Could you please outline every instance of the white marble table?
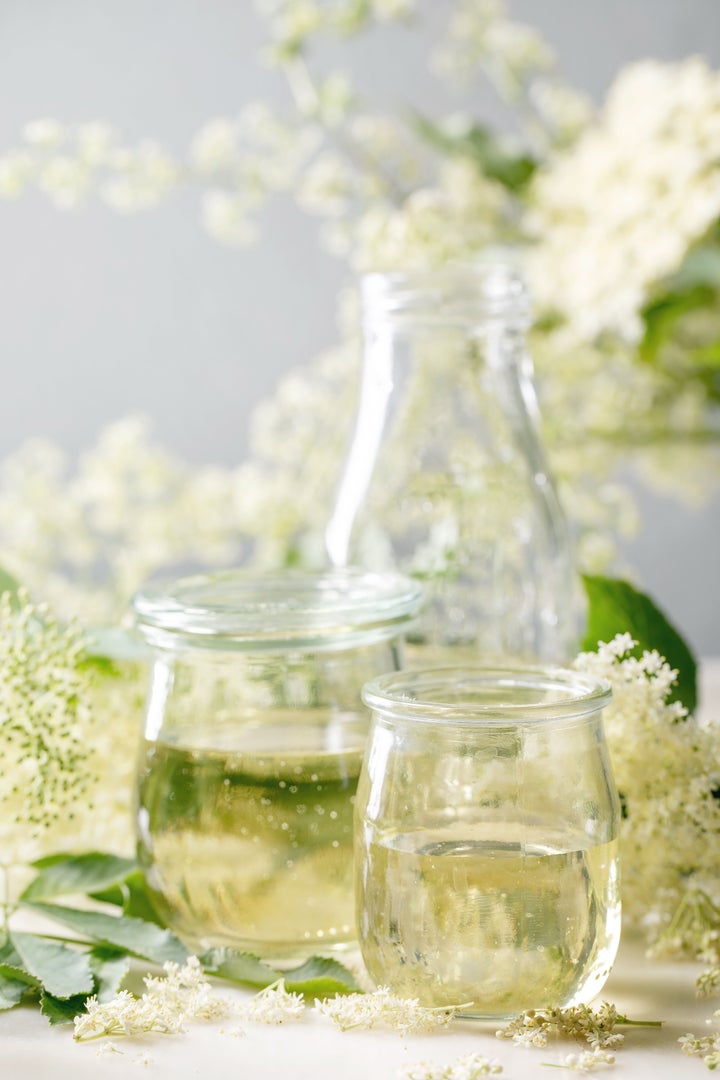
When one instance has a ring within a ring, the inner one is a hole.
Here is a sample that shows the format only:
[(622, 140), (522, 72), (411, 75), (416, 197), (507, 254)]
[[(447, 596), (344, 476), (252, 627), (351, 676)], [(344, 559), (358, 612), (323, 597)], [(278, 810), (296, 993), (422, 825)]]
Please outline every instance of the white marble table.
[[(583, 1048), (554, 1043), (544, 1050), (524, 1047), (495, 1038), (493, 1027), (469, 1021), (459, 1022), (435, 1035), (403, 1037), (389, 1030), (341, 1033), (309, 1009), (302, 1020), (279, 1027), (247, 1024), (243, 1037), (233, 1037), (216, 1024), (196, 1024), (184, 1035), (113, 1041), (120, 1053), (99, 1055), (96, 1043), (74, 1044), (70, 1027), (50, 1027), (36, 1009), (21, 1008), (0, 1014), (0, 1079), (5, 1080), (114, 1080), (137, 1080), (142, 1076), (189, 1080), (196, 1077), (258, 1080), (265, 1078), (296, 1080), (395, 1080), (401, 1067), (423, 1060), (448, 1064), (458, 1057), (475, 1051), (500, 1062), (507, 1080), (550, 1080), (554, 1076), (573, 1076), (577, 1073), (548, 1071), (547, 1063), (560, 1064), (566, 1054)], [(703, 965), (648, 961), (640, 941), (622, 940), (616, 965), (602, 995), (632, 1019), (663, 1020), (662, 1029), (627, 1028), (625, 1045), (618, 1053), (615, 1067), (597, 1071), (619, 1080), (677, 1080), (710, 1075), (700, 1059), (684, 1056), (676, 1040), (688, 1031), (698, 1035), (708, 1032), (707, 1020), (720, 1003), (717, 999), (697, 1000), (694, 983)], [(704, 716), (720, 720), (720, 661), (703, 664)], [(243, 997), (242, 991), (221, 991)]]

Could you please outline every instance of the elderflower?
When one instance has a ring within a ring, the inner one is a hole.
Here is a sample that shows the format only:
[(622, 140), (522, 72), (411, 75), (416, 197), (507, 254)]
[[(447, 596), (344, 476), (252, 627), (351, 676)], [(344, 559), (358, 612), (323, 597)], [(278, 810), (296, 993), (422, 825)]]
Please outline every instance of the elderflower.
[(231, 1002), (215, 995), (196, 958), (191, 956), (183, 966), (168, 961), (164, 965), (165, 977), (145, 976), (146, 991), (139, 1000), (126, 990), (120, 991), (112, 1001), (100, 1003), (95, 996), (88, 999), (85, 1013), (75, 1017), (74, 1037), (78, 1042), (103, 1036), (122, 1035), (129, 1036), (152, 1032), (167, 1034), (177, 1034), (185, 1031), (188, 1022), (196, 1020), (221, 1020), (232, 1014)]
[(604, 1002), (595, 1010), (586, 1005), (582, 1005), (544, 1010), (530, 1010), (523, 1013), (503, 1028), (495, 1032), (498, 1038), (511, 1039), (515, 1042), (536, 1047), (546, 1047), (549, 1037), (564, 1037), (585, 1039), (594, 1049), (605, 1050), (619, 1047), (624, 1042), (624, 1035), (615, 1031), (615, 1025), (629, 1023), (626, 1017), (619, 1016), (614, 1005)]
[(697, 980), (697, 992), (699, 997), (706, 997), (715, 995), (720, 993), (720, 965), (716, 965), (699, 976)]
[(559, 154), (540, 170), (533, 184), (529, 225), (539, 241), (531, 256), (533, 290), (540, 309), (560, 315), (580, 340), (591, 340), (607, 331), (636, 344), (645, 332), (641, 314), (656, 285), (679, 266), (691, 245), (700, 240), (720, 214), (720, 188), (717, 169), (717, 144), (720, 131), (720, 74), (711, 71), (699, 56), (673, 64), (647, 61), (625, 68), (611, 89), (603, 112), (569, 151)]
[(240, 1007), (239, 1012), (241, 1019), (267, 1024), (279, 1025), (287, 1021), (292, 1021), (301, 1018), (305, 1010), (305, 1003), (302, 995), (288, 991), (285, 986), (284, 980), (280, 979), (275, 983), (265, 988), (248, 1002)]
[(413, 1064), (399, 1069), (398, 1076), (405, 1080), (477, 1080), (481, 1077), (489, 1075), (499, 1075), (503, 1071), (502, 1067), (497, 1061), (488, 1059), (477, 1053), (470, 1053), (457, 1059), (448, 1065), (440, 1065), (423, 1062)]
[(640, 657), (634, 655), (635, 641), (626, 633), (607, 643), (600, 643), (597, 652), (581, 654), (573, 666), (595, 678), (607, 679), (613, 688), (613, 702), (605, 711), (604, 723), (614, 771), (623, 806), (620, 837), (623, 866), (623, 915), (629, 922), (653, 927), (656, 935), (667, 925), (684, 896), (694, 889), (703, 891), (717, 903), (717, 844), (720, 833), (720, 802), (714, 794), (720, 779), (720, 726), (701, 726), (680, 703), (668, 700), (677, 675), (656, 651), (647, 651)]
[(584, 1073), (592, 1071), (598, 1068), (610, 1067), (614, 1065), (616, 1060), (614, 1055), (602, 1049), (593, 1049), (595, 1050), (585, 1051), (578, 1054), (568, 1054), (563, 1060), (562, 1067)]
[[(702, 1058), (704, 1063), (709, 1070), (714, 1070), (720, 1066), (720, 1032), (716, 1032), (698, 1037), (692, 1034), (687, 1034), (679, 1038), (679, 1043), (684, 1053), (691, 1056), (698, 1056)], [(716, 1019), (720, 1019), (720, 1010), (714, 1014)]]
[(37, 857), (48, 842), (57, 842), (58, 835), (75, 829), (77, 809), (88, 798), (96, 765), (93, 750), (95, 723), (88, 703), (89, 679), (81, 664), (85, 639), (75, 625), (62, 629), (50, 615), (47, 607), (31, 605), (25, 592), (19, 593), (16, 604), (8, 592), (0, 597), (0, 826), (0, 846), (3, 864), (23, 863)]
[(358, 1028), (369, 1029), (385, 1024), (404, 1035), (431, 1032), (450, 1024), (455, 1017), (455, 1008), (428, 1008), (420, 1005), (417, 999), (407, 999), (393, 995), (387, 987), (380, 987), (372, 993), (366, 994), (339, 995), (329, 1000), (315, 1000), (315, 1009), (319, 1014), (328, 1018), (342, 1031)]

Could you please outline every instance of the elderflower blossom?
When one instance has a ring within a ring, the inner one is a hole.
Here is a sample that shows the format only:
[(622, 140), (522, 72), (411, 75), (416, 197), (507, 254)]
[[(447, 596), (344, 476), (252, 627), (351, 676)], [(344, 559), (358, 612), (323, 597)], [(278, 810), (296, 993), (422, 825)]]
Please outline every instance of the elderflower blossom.
[(604, 1002), (596, 1009), (583, 1005), (543, 1010), (530, 1010), (523, 1013), (506, 1026), (496, 1032), (498, 1038), (511, 1040), (517, 1043), (539, 1047), (546, 1047), (549, 1037), (560, 1037), (583, 1039), (595, 1050), (609, 1050), (621, 1046), (625, 1037), (614, 1030), (617, 1024), (628, 1023), (627, 1018), (618, 1014), (614, 1005)]
[(139, 1000), (128, 991), (120, 991), (113, 1000), (102, 1004), (93, 996), (86, 1003), (86, 1012), (75, 1017), (74, 1038), (79, 1041), (105, 1036), (125, 1035), (130, 1036), (151, 1032), (174, 1034), (184, 1032), (189, 1021), (212, 1021), (225, 1019), (233, 1013), (233, 1006), (227, 999), (216, 996), (197, 959), (191, 956), (183, 966), (168, 961), (164, 965), (165, 977), (145, 976), (146, 991)]
[[(710, 1034), (698, 1037), (689, 1033), (679, 1038), (678, 1041), (683, 1052), (690, 1056), (698, 1056), (702, 1058), (704, 1063), (709, 1070), (714, 1070), (720, 1067), (720, 1030)], [(716, 1019), (720, 1019), (720, 1011), (716, 1011), (714, 1015)]]
[(578, 1054), (567, 1054), (563, 1060), (562, 1067), (579, 1072), (586, 1073), (595, 1070), (599, 1068), (610, 1067), (615, 1064), (615, 1056), (612, 1054), (602, 1049), (594, 1049), (596, 1050), (585, 1051)]
[(714, 794), (720, 779), (720, 725), (701, 726), (680, 703), (668, 700), (677, 675), (656, 651), (646, 652), (639, 658), (634, 655), (635, 641), (626, 633), (607, 643), (600, 643), (597, 652), (581, 654), (574, 663), (578, 669), (596, 678), (609, 680), (613, 690), (613, 701), (605, 713), (605, 729), (617, 784), (624, 806), (620, 834), (623, 869), (623, 915), (630, 923), (645, 924), (656, 936), (669, 921), (682, 899), (691, 889), (702, 889), (717, 903), (717, 845), (720, 834), (720, 802)]
[(503, 1070), (501, 1065), (497, 1061), (489, 1059), (477, 1053), (471, 1053), (458, 1058), (448, 1065), (440, 1065), (432, 1063), (420, 1062), (401, 1068), (397, 1074), (403, 1080), (477, 1080), (484, 1076), (501, 1074)]
[(5, 866), (24, 863), (40, 856), (67, 831), (72, 834), (77, 828), (78, 809), (88, 800), (95, 776), (96, 758), (93, 747), (96, 725), (89, 703), (89, 677), (81, 666), (84, 638), (76, 626), (61, 628), (50, 616), (47, 607), (30, 604), (26, 593), (20, 592), (16, 603), (9, 592), (0, 597), (0, 828), (0, 862)]
[(710, 70), (699, 56), (673, 64), (647, 61), (625, 68), (612, 87), (602, 114), (569, 151), (556, 155), (539, 173), (532, 187), (533, 210), (527, 224), (540, 240), (531, 257), (534, 294), (541, 309), (561, 316), (580, 340), (590, 340), (607, 331), (635, 344), (644, 333), (641, 311), (657, 284), (679, 266), (690, 247), (704, 235), (720, 214), (717, 147), (720, 136), (720, 74)]
[(339, 1030), (370, 1029), (378, 1025), (388, 1026), (404, 1035), (430, 1032), (449, 1025), (455, 1017), (455, 1008), (428, 1008), (420, 1005), (417, 999), (408, 999), (393, 995), (387, 987), (380, 987), (372, 993), (341, 996), (325, 1000), (315, 1000), (315, 1010), (332, 1021)]
[(720, 963), (701, 974), (697, 980), (697, 993), (698, 997), (707, 997), (720, 994)]
[(305, 1010), (305, 1002), (302, 995), (287, 990), (283, 978), (262, 990), (249, 1001), (240, 1007), (239, 1012), (241, 1019), (272, 1025), (278, 1025), (288, 1021), (293, 1021), (301, 1018)]

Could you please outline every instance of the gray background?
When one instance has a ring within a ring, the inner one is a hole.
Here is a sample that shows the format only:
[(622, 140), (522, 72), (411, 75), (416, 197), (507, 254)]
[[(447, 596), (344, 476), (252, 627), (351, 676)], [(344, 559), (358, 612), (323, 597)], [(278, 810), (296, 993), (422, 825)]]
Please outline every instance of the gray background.
[[(246, 419), (255, 402), (271, 391), (278, 374), (335, 342), (335, 295), (347, 272), (319, 248), (315, 224), (282, 201), (263, 217), (261, 243), (246, 251), (224, 249), (202, 231), (193, 194), (179, 194), (153, 212), (123, 218), (95, 203), (73, 213), (60, 212), (34, 193), (15, 202), (0, 201), (0, 272), (1, 458), (30, 436), (48, 435), (73, 452), (90, 445), (102, 425), (133, 410), (150, 415), (157, 438), (191, 462), (239, 463), (246, 451)], [(264, 31), (250, 0), (0, 0), (0, 152), (16, 145), (25, 122), (48, 115), (69, 123), (103, 119), (118, 127), (129, 142), (148, 135), (179, 151), (208, 117), (232, 114), (258, 97), (285, 102), (283, 80), (255, 62)], [(715, 0), (512, 0), (511, 10), (543, 31), (558, 52), (562, 70), (571, 82), (600, 98), (621, 64), (648, 56), (670, 59), (701, 52), (720, 64), (720, 4)], [(703, 655), (720, 655), (717, 540), (720, 529), (720, 497), (698, 512), (641, 490), (645, 527), (625, 552), (641, 572), (643, 581)], [(429, 112), (461, 99), (441, 101), (423, 66), (446, 0), (424, 0), (430, 23), (421, 34), (388, 29), (351, 48), (333, 47), (322, 52), (322, 65), (351, 68), (362, 90), (379, 106), (412, 104)], [(472, 92), (476, 114), (503, 122), (503, 109), (483, 83)]]

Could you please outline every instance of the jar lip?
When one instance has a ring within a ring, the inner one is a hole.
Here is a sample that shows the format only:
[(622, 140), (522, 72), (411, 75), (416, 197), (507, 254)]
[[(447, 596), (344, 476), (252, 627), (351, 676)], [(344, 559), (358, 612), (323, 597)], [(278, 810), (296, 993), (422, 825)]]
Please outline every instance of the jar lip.
[(438, 268), (423, 270), (372, 272), (363, 276), (361, 284), (366, 322), (381, 316), (414, 315), (440, 321), (469, 320), (480, 317), (505, 316), (527, 321), (530, 313), (530, 294), (525, 276), (515, 260), (507, 254), (500, 256), (487, 255), (468, 262), (450, 262)]
[[(364, 703), (374, 711), (389, 718), (438, 723), (448, 722), (461, 726), (503, 726), (577, 719), (598, 712), (610, 702), (612, 695), (611, 684), (565, 668), (520, 666), (503, 668), (447, 667), (400, 671), (382, 676), (365, 684), (362, 694)], [(520, 700), (508, 700), (512, 691)]]
[(351, 635), (365, 635), (369, 641), (398, 634), (420, 609), (423, 594), (420, 584), (399, 574), (367, 572), (356, 567), (312, 572), (297, 570), (259, 571), (244, 569), (197, 575), (147, 586), (134, 595), (132, 603), (137, 631), (152, 644), (168, 647), (178, 644), (197, 646), (243, 648), (297, 645), (342, 647)]

